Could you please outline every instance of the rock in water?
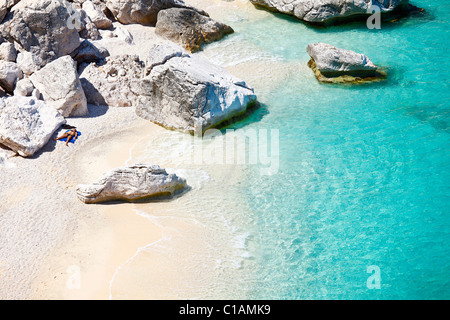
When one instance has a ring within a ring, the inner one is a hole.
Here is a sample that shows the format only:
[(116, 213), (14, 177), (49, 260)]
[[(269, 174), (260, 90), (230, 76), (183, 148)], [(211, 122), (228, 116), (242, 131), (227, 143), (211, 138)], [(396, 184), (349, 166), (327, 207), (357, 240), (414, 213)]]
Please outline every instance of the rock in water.
[(52, 135), (60, 126), (66, 122), (59, 112), (42, 101), (27, 97), (16, 96), (0, 100), (0, 143), (8, 147), (24, 157), (31, 156), (40, 149), (48, 142)]
[(76, 187), (76, 192), (79, 199), (85, 203), (96, 203), (119, 200), (126, 201), (137, 201), (162, 196), (173, 196), (178, 192), (183, 190), (187, 187), (186, 180), (173, 174), (168, 174), (165, 169), (161, 169), (158, 165), (154, 165), (136, 164), (131, 166), (123, 167), (113, 170), (105, 174), (99, 181), (89, 185), (81, 184)]
[(357, 53), (353, 51), (337, 48), (331, 45), (323, 43), (308, 44), (307, 51), (311, 58), (308, 64), (313, 70), (318, 80), (322, 82), (328, 82), (332, 83), (343, 82), (358, 82), (366, 80), (368, 81), (372, 81), (383, 78), (387, 75), (380, 71), (379, 71), (377, 66), (373, 64), (369, 58), (363, 54)]
[(230, 26), (216, 21), (193, 10), (181, 8), (171, 8), (159, 12), (155, 30), (157, 34), (177, 43), (182, 46), (188, 51), (193, 52), (200, 50), (202, 45), (208, 43), (222, 39), (225, 36), (234, 32)]
[(58, 0), (22, 0), (13, 7), (3, 23), (4, 28), (7, 32), (4, 36), (18, 43), (25, 50), (35, 54), (42, 60), (42, 65), (60, 57), (69, 54), (79, 46), (80, 42), (78, 31), (70, 24), (71, 16), (66, 6), (67, 2)]
[[(294, 16), (297, 18), (308, 22), (321, 24), (331, 22), (337, 19), (341, 19), (353, 16), (366, 15), (370, 15), (372, 11), (367, 10), (371, 8), (373, 1), (371, 0), (249, 0), (252, 4), (266, 8), (272, 11), (276, 11)], [(390, 12), (399, 6), (408, 3), (408, 0), (390, 0), (388, 1), (375, 1), (376, 5), (380, 6), (381, 12)]]
[(33, 74), (30, 78), (35, 88), (39, 90), (47, 104), (58, 110), (64, 117), (77, 116), (82, 116), (88, 114), (87, 102), (77, 71), (76, 62), (69, 56), (63, 56), (51, 62), (41, 69)]
[[(212, 127), (216, 127), (226, 121), (246, 113), (248, 108), (257, 103), (253, 88), (247, 86), (245, 82), (236, 78), (223, 68), (216, 66), (197, 56), (188, 55), (181, 47), (177, 53), (171, 46), (158, 45), (150, 51), (146, 69), (146, 74), (141, 83), (141, 97), (136, 111), (137, 115), (168, 128), (191, 133), (200, 133)], [(159, 63), (154, 59), (158, 57)]]
[(139, 59), (138, 55), (124, 55), (120, 56), (113, 56), (107, 57), (103, 63), (101, 63), (99, 67), (96, 63), (84, 64), (80, 67), (80, 79), (89, 104), (97, 105), (105, 105), (113, 107), (129, 107), (138, 105), (139, 97), (139, 86), (144, 70), (144, 64)]
[(126, 1), (120, 0), (109, 0), (105, 3), (107, 7), (118, 21), (124, 24), (131, 24), (135, 23), (145, 25), (152, 26), (156, 25), (158, 12), (165, 9), (174, 8), (189, 8), (197, 11), (202, 14), (207, 15), (205, 12), (197, 9), (185, 4), (182, 0), (130, 0)]

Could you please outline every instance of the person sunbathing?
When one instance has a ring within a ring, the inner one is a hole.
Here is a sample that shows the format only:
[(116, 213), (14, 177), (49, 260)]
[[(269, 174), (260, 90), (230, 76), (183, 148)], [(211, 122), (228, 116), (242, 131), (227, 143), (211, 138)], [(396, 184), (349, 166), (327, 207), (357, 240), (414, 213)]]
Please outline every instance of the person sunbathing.
[(53, 140), (55, 141), (60, 140), (66, 138), (67, 138), (65, 145), (68, 146), (68, 144), (72, 139), (76, 139), (78, 135), (76, 128), (73, 128), (63, 134), (59, 137), (55, 139), (54, 137)]

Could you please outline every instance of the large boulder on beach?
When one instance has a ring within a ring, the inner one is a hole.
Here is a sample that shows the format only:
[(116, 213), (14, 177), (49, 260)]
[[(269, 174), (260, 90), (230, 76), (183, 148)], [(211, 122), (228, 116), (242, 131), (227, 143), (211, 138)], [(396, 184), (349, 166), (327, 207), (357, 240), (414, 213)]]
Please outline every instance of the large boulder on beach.
[(379, 69), (366, 55), (349, 50), (341, 49), (325, 43), (316, 43), (307, 45), (307, 51), (311, 58), (307, 65), (312, 68), (318, 80), (322, 82), (355, 82), (367, 80), (368, 81), (373, 81), (379, 78), (384, 78), (385, 74), (379, 70)]
[(29, 97), (14, 96), (4, 99), (0, 99), (0, 144), (4, 145), (16, 152), (23, 157), (28, 157), (33, 155), (47, 143), (53, 134), (60, 126), (66, 122), (59, 112), (42, 101)]
[(202, 45), (205, 44), (222, 39), (225, 36), (234, 32), (230, 26), (214, 20), (195, 11), (190, 9), (180, 8), (171, 8), (159, 12), (155, 32), (159, 35), (177, 43), (190, 52), (194, 52), (200, 50)]
[(8, 38), (11, 42), (15, 41), (26, 51), (36, 54), (40, 59), (43, 65), (62, 56), (69, 54), (79, 46), (80, 42), (80, 38), (77, 29), (70, 24), (72, 17), (66, 1), (54, 0), (43, 0), (39, 1), (31, 0), (21, 0), (19, 3), (12, 7), (10, 12), (5, 19), (2, 26), (4, 37)]
[(139, 86), (144, 70), (144, 64), (137, 55), (120, 55), (107, 57), (101, 64), (92, 63), (88, 64), (84, 64), (80, 66), (80, 78), (88, 103), (96, 105), (105, 105), (113, 107), (134, 107), (138, 105), (139, 97)]
[[(250, 0), (251, 3), (257, 6), (266, 8), (270, 10), (294, 16), (299, 19), (309, 22), (322, 24), (349, 17), (354, 16), (368, 15), (372, 14), (371, 8), (373, 1), (371, 0)], [(375, 4), (380, 8), (381, 12), (391, 12), (399, 6), (403, 4), (407, 4), (409, 0), (391, 0), (387, 1), (376, 1)]]
[(77, 71), (77, 66), (75, 61), (69, 56), (63, 56), (49, 63), (43, 68), (33, 74), (30, 79), (34, 86), (42, 95), (45, 102), (59, 111), (63, 117), (82, 116), (88, 114), (87, 102)]
[(189, 55), (180, 46), (177, 52), (172, 46), (156, 45), (149, 53), (146, 68), (146, 75), (141, 82), (141, 98), (136, 110), (137, 115), (168, 128), (191, 133), (203, 132), (209, 128), (218, 126), (222, 123), (235, 117), (245, 114), (249, 107), (256, 104), (256, 96), (253, 89), (243, 81), (233, 76), (225, 69), (212, 64), (206, 60), (194, 55)]
[(112, 201), (135, 201), (144, 200), (157, 197), (171, 197), (183, 190), (187, 187), (186, 180), (174, 174), (169, 174), (163, 169), (156, 165), (137, 164), (132, 166), (120, 167), (107, 173), (96, 182), (92, 184), (81, 184), (76, 187), (76, 192), (79, 199), (85, 203), (96, 203)]
[(197, 11), (201, 13), (201, 14), (208, 15), (204, 12), (186, 4), (181, 0), (130, 0), (126, 1), (120, 0), (107, 0), (106, 5), (117, 20), (123, 24), (136, 24), (134, 23), (150, 26), (154, 26), (157, 21), (157, 15), (162, 10), (172, 8), (189, 8)]

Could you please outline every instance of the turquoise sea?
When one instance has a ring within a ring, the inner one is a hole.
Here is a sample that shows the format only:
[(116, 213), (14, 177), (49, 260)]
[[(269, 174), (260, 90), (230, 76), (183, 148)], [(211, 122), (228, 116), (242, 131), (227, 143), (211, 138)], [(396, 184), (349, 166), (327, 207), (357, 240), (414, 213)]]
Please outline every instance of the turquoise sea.
[[(214, 61), (226, 65), (225, 57), (233, 56), (233, 60), (248, 59), (255, 63), (262, 58), (289, 64), (305, 66), (309, 59), (305, 49), (309, 43), (324, 42), (366, 54), (374, 63), (387, 69), (389, 76), (387, 82), (354, 86), (330, 85), (319, 84), (308, 67), (302, 67), (274, 85), (260, 81), (254, 87), (262, 106), (250, 118), (230, 128), (279, 129), (279, 170), (274, 175), (261, 175), (259, 166), (248, 166), (248, 179), (241, 188), (252, 207), (249, 218), (254, 227), (249, 238), (252, 260), (258, 266), (257, 279), (250, 280), (249, 299), (450, 299), (450, 136), (450, 3), (446, 1), (416, 0), (411, 3), (426, 9), (427, 14), (390, 23), (382, 23), (381, 30), (369, 30), (363, 22), (325, 28), (314, 28), (291, 18), (276, 14), (268, 14), (262, 19), (251, 20), (230, 15), (227, 22), (236, 30), (234, 34), (204, 51)], [(253, 77), (267, 77), (262, 73)]]

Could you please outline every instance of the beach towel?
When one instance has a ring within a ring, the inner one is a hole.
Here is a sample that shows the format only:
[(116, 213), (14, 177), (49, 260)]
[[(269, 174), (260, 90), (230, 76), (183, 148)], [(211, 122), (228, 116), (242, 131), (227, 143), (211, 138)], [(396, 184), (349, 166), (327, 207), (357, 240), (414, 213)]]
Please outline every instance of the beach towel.
[[(81, 132), (77, 131), (78, 136), (75, 138), (74, 136), (69, 143), (75, 143), (75, 142), (81, 134)], [(62, 141), (66, 142), (67, 140), (67, 138), (63, 138), (58, 141)], [(71, 130), (67, 130), (65, 133), (69, 132)]]

